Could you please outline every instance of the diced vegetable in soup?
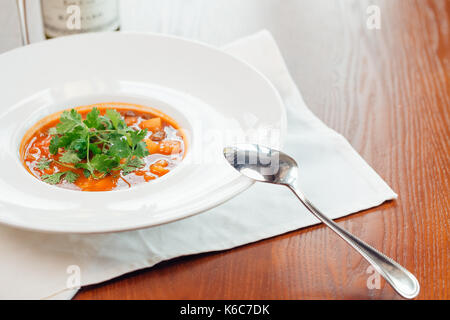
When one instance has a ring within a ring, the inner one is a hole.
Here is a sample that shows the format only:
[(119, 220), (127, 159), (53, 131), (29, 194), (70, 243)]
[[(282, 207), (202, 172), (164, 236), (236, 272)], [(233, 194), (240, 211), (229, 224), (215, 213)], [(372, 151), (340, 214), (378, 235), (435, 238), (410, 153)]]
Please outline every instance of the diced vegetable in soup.
[(138, 184), (150, 182), (167, 174), (182, 161), (185, 151), (185, 142), (183, 133), (176, 122), (166, 115), (156, 110), (137, 105), (121, 103), (102, 104), (80, 107), (49, 116), (40, 121), (26, 133), (21, 144), (21, 154), (23, 163), (30, 173), (44, 182), (64, 188), (85, 191), (107, 191), (128, 188)]

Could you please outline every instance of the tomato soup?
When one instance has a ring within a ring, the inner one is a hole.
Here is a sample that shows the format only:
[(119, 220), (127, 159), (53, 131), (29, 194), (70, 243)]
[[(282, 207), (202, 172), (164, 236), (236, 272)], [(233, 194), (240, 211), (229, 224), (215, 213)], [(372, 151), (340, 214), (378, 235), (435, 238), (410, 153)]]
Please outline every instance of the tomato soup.
[(50, 184), (64, 188), (83, 191), (106, 191), (130, 188), (134, 185), (151, 182), (167, 174), (181, 162), (184, 156), (186, 146), (185, 137), (181, 128), (172, 118), (155, 109), (133, 104), (121, 103), (103, 103), (79, 107), (54, 114), (42, 119), (26, 133), (21, 143), (20, 152), (22, 161), (27, 170), (35, 177)]

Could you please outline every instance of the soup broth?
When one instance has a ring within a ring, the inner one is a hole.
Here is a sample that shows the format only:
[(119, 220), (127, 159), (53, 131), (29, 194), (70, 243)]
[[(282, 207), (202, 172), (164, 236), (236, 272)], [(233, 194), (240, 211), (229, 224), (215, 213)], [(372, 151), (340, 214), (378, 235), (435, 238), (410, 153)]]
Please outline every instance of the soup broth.
[(26, 133), (22, 141), (20, 150), (23, 164), (32, 175), (45, 182), (64, 188), (83, 191), (106, 191), (124, 189), (143, 183), (148, 183), (165, 175), (175, 168), (183, 159), (186, 145), (183, 131), (173, 119), (157, 110), (134, 104), (118, 103), (104, 103), (80, 107), (51, 115), (41, 120)]

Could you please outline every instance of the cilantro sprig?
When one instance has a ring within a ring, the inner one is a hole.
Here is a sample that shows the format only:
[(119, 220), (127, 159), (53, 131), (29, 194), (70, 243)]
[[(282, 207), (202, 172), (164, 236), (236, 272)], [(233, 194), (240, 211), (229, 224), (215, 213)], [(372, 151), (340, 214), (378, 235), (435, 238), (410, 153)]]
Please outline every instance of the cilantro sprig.
[(51, 159), (47, 159), (46, 157), (42, 157), (37, 163), (36, 167), (40, 170), (44, 170), (49, 168), (52, 161)]
[(62, 172), (58, 172), (53, 174), (50, 174), (42, 175), (42, 180), (50, 184), (57, 184), (61, 182), (61, 180), (64, 180), (70, 183), (71, 183), (75, 182), (78, 178), (80, 176), (76, 173), (72, 171), (66, 171)]
[[(147, 134), (147, 130), (135, 130), (127, 126), (121, 114), (116, 109), (107, 109), (105, 115), (101, 115), (99, 110), (95, 107), (87, 114), (85, 119), (74, 109), (61, 113), (60, 121), (56, 127), (50, 129), (49, 133), (52, 137), (49, 147), (50, 154), (59, 156), (58, 160), (42, 158), (38, 161), (37, 168), (41, 170), (48, 169), (53, 161), (69, 169), (83, 169), (84, 175), (95, 179), (102, 178), (109, 174), (120, 172), (126, 175), (140, 168), (145, 164), (143, 158), (149, 154), (143, 140)], [(78, 179), (78, 174), (69, 170), (41, 176), (44, 181), (54, 185), (64, 180), (71, 183)]]

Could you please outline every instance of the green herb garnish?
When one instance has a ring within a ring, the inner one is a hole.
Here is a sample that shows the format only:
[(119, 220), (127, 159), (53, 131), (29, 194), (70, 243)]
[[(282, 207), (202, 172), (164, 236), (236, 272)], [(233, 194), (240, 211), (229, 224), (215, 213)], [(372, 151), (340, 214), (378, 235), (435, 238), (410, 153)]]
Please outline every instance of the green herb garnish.
[(66, 173), (64, 177), (64, 181), (65, 180), (70, 183), (73, 183), (78, 179), (79, 175), (78, 174), (73, 172), (74, 171), (66, 171)]
[[(147, 134), (147, 130), (135, 130), (127, 126), (120, 113), (113, 109), (107, 109), (105, 115), (101, 116), (99, 111), (95, 106), (87, 115), (85, 121), (76, 110), (64, 111), (57, 126), (49, 130), (49, 134), (52, 135), (49, 150), (52, 155), (60, 155), (58, 160), (53, 159), (41, 158), (37, 164), (37, 168), (43, 170), (48, 168), (53, 161), (62, 166), (72, 169), (82, 168), (85, 176), (99, 179), (113, 172), (121, 171), (125, 175), (137, 170), (145, 164), (142, 158), (149, 154), (143, 140)], [(42, 180), (51, 184), (56, 184), (64, 180), (72, 184), (78, 178), (78, 174), (72, 171), (66, 171), (48, 175), (43, 175)]]
[(42, 157), (37, 163), (36, 167), (40, 170), (44, 170), (49, 168), (51, 163), (52, 163), (52, 160), (45, 157)]
[(42, 180), (50, 184), (57, 184), (61, 182), (61, 180), (64, 180), (70, 183), (71, 183), (75, 182), (78, 178), (78, 174), (72, 171), (66, 171), (64, 172), (60, 172), (52, 174), (48, 174), (41, 176)]
[(123, 175), (131, 174), (130, 173), (140, 168), (145, 164), (143, 159), (135, 157), (136, 158), (128, 158), (122, 171)]
[(81, 160), (78, 156), (77, 152), (70, 150), (71, 151), (64, 152), (59, 159), (60, 162), (70, 164), (70, 163), (75, 164), (81, 161)]

